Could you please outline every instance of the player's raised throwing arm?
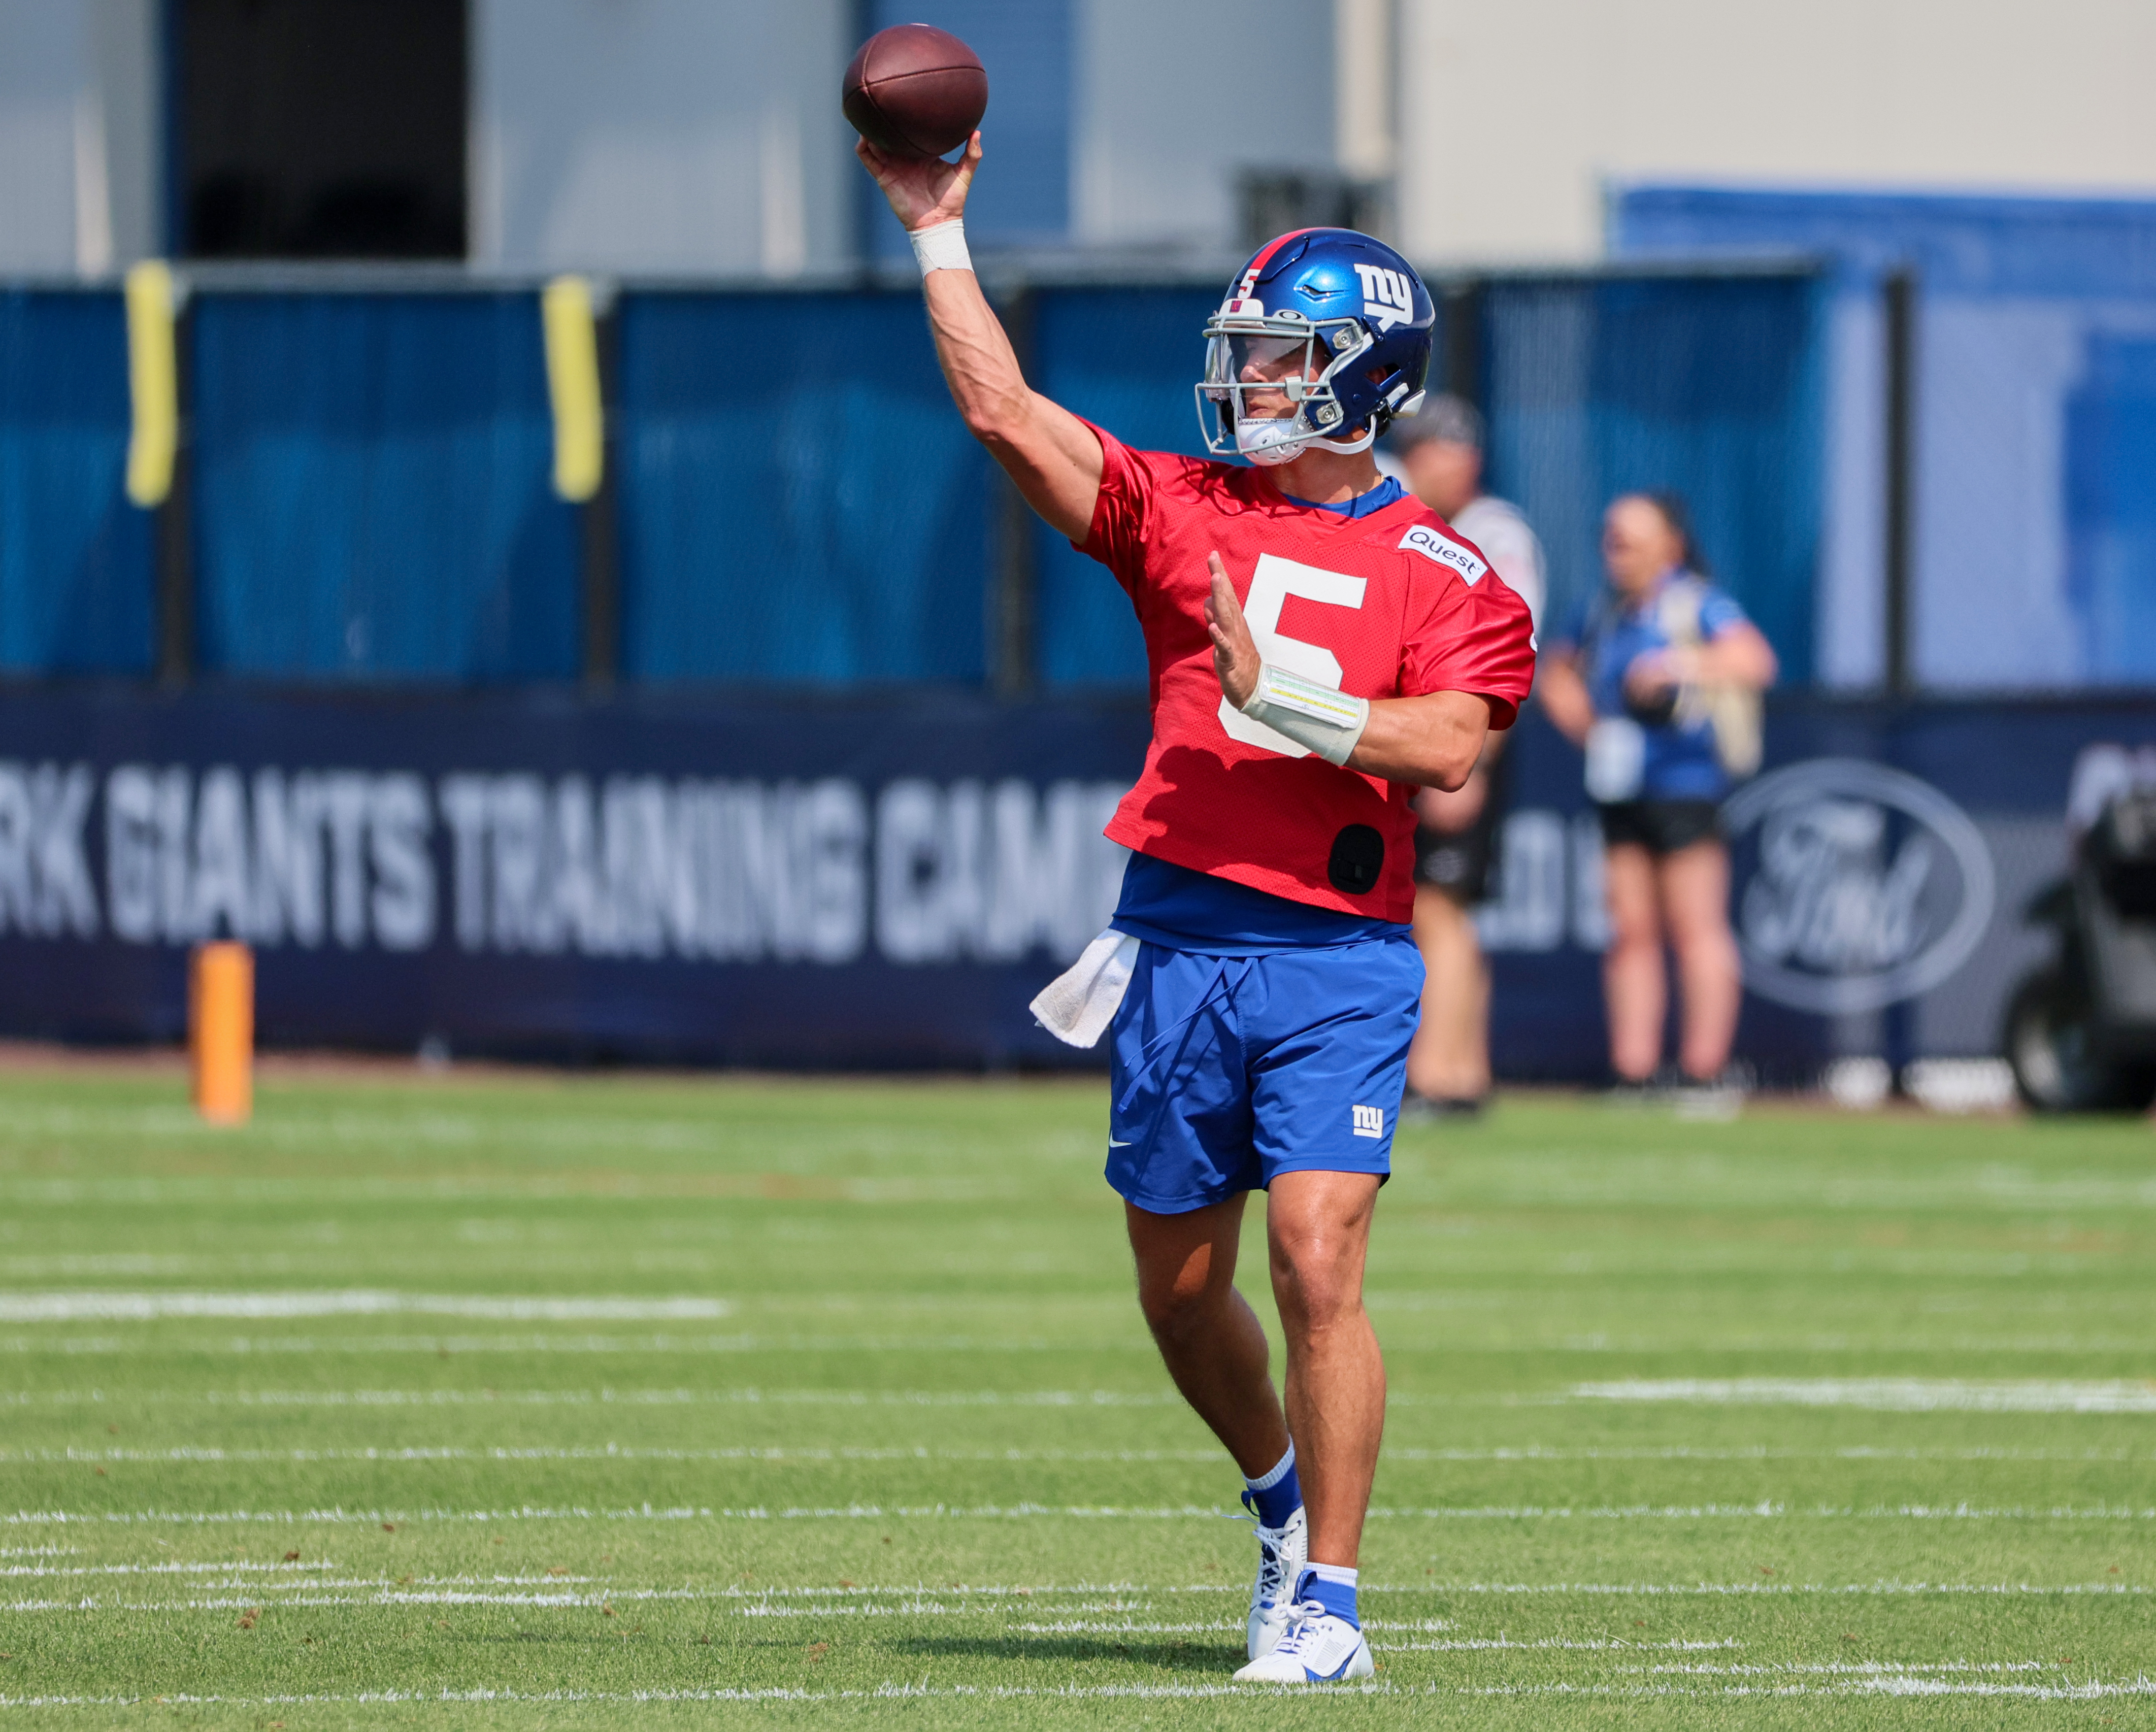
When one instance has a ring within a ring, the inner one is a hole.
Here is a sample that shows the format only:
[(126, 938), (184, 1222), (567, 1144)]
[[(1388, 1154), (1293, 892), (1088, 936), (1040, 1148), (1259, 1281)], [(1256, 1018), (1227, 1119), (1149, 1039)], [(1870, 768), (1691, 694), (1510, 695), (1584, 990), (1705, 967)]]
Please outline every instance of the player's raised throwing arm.
[(940, 363), (965, 424), (1009, 474), (1032, 508), (1054, 528), (1075, 541), (1083, 541), (1090, 531), (1104, 465), (1099, 441), (1084, 423), (1028, 387), (1011, 345), (967, 259), (960, 223), (968, 188), (983, 156), (978, 131), (958, 163), (888, 156), (862, 140), (855, 150), (914, 241), (924, 269), (924, 294)]

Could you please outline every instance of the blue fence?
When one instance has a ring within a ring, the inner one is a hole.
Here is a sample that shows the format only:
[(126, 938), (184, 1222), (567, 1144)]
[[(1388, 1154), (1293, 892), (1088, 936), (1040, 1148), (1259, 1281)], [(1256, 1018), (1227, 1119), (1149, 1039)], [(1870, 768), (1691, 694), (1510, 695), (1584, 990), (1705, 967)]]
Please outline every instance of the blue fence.
[(569, 677), (579, 668), (578, 540), (575, 515), (551, 493), (552, 426), (536, 298), (524, 294), (247, 294), (199, 295), (191, 320), (198, 665), (212, 674), (283, 680), (423, 679), (492, 683)]
[(2002, 691), (2129, 685), (2156, 679), (2156, 201), (1765, 191), (1673, 186), (1629, 188), (1615, 201), (1612, 238), (1623, 257), (1680, 259), (1798, 252), (1830, 260), (1825, 448), (1835, 456), (1824, 514), (1834, 533), (1820, 561), (1820, 674), (1826, 684), (1868, 685), (1882, 675), (1886, 538), (1881, 488), (1885, 402), (1880, 280), (1890, 270), (1912, 271), (1917, 290), (1912, 371), (1915, 436), (1909, 607), (1913, 677), (1928, 690)]
[(1569, 280), (1493, 286), (1484, 298), (1491, 430), (1488, 484), (1521, 506), (1543, 540), (1548, 559), (1548, 621), (1559, 631), (1604, 582), (1598, 544), (1604, 506), (1625, 491), (1673, 489), (1689, 503), (1703, 557), (1777, 648), (1786, 682), (1802, 685), (1812, 677), (1815, 572), (1821, 530), (1820, 288), (1810, 277)]
[(142, 674), (152, 657), (154, 576), (151, 520), (127, 503), (123, 489), (131, 419), (124, 312), (118, 295), (18, 290), (0, 294), (0, 668), (14, 674)]
[(985, 676), (983, 613), (989, 556), (989, 461), (953, 412), (926, 331), (918, 295), (680, 294), (625, 296), (619, 315), (619, 401), (624, 673), (636, 679), (842, 684), (910, 680), (978, 683)]
[[(490, 684), (571, 679), (588, 668), (587, 594), (615, 597), (620, 678), (634, 684), (757, 683), (824, 689), (900, 683), (1138, 690), (1146, 669), (1127, 602), (1104, 572), (1043, 528), (1004, 532), (1004, 488), (950, 407), (915, 293), (628, 291), (617, 300), (609, 404), (612, 494), (589, 519), (552, 493), (552, 434), (536, 297), (527, 290), (306, 292), (216, 286), (195, 293), (182, 333), (190, 471), (183, 474), (194, 635), (178, 658), (209, 676), (261, 683)], [(1690, 495), (1717, 570), (1773, 637), (1794, 683), (1809, 674), (1820, 512), (1818, 295), (1809, 276), (1496, 280), (1472, 299), (1493, 433), (1490, 480), (1522, 505), (1548, 543), (1559, 608), (1598, 582), (1594, 526), (1609, 497), (1625, 488), (1674, 486)], [(19, 293), (0, 298), (0, 669), (141, 674), (151, 665), (157, 572), (153, 524), (121, 490), (128, 422), (125, 325), (116, 294)], [(1213, 285), (1040, 288), (1016, 319), (1040, 388), (1137, 446), (1195, 451), (1199, 330), (1218, 292)], [(2139, 434), (2114, 417), (2087, 423), (2095, 476), (2131, 476)], [(1030, 585), (1031, 643), (1020, 665), (989, 623), (1017, 586)]]

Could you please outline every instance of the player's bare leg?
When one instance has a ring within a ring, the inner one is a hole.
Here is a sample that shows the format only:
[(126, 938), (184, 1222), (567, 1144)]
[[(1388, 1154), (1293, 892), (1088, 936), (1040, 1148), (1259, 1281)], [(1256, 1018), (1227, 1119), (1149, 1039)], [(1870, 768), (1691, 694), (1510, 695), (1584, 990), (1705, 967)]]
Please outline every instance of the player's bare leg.
[(1127, 1204), (1127, 1228), (1137, 1264), (1141, 1308), (1178, 1390), (1223, 1443), (1246, 1477), (1263, 1476), (1288, 1449), (1289, 1428), (1270, 1375), (1268, 1343), (1260, 1320), (1233, 1284), (1245, 1198), (1240, 1195), (1215, 1206), (1172, 1215), (1158, 1214)]
[(1656, 863), (1645, 847), (1628, 843), (1609, 846), (1605, 857), (1605, 891), (1612, 935), (1604, 966), (1612, 1069), (1620, 1079), (1635, 1083), (1650, 1080), (1661, 1063), (1667, 986)]
[(1489, 975), (1471, 911), (1444, 890), (1428, 884), (1417, 886), (1413, 920), (1414, 935), (1426, 968), (1420, 1022), (1408, 1058), (1408, 1085), (1413, 1092), (1428, 1100), (1477, 1101), (1489, 1092), (1491, 1083), (1487, 1033)]
[(1294, 1437), (1309, 1522), (1311, 1561), (1344, 1568), (1355, 1567), (1383, 1427), (1386, 1385), (1381, 1351), (1362, 1301), (1368, 1230), (1379, 1183), (1376, 1175), (1306, 1171), (1281, 1174), (1268, 1193), (1268, 1239), (1274, 1291), (1286, 1344), (1288, 1425)]
[(1661, 910), (1675, 958), (1681, 991), (1680, 1066), (1686, 1077), (1700, 1081), (1715, 1080), (1727, 1064), (1741, 1002), (1741, 966), (1727, 919), (1729, 871), (1727, 851), (1720, 841), (1704, 840), (1674, 852), (1661, 863)]

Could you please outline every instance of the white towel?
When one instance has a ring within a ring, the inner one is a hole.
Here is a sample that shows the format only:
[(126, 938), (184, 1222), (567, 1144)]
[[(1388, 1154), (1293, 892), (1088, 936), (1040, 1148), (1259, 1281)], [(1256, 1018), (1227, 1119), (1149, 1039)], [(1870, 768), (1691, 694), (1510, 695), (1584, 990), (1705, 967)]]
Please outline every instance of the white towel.
[(1040, 1023), (1060, 1040), (1075, 1047), (1091, 1048), (1096, 1045), (1118, 1009), (1132, 978), (1140, 940), (1108, 929), (1091, 942), (1074, 966), (1044, 988), (1029, 1007)]

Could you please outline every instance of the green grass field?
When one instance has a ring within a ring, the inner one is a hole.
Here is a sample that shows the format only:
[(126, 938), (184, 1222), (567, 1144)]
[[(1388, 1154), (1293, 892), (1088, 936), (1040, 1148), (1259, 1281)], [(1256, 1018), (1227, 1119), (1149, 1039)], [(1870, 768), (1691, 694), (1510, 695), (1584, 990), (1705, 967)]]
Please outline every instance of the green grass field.
[(1106, 1111), (1100, 1084), (273, 1076), (245, 1131), (198, 1127), (173, 1074), (72, 1071), (0, 1074), (0, 1726), (1163, 1725), (2014, 1727), (2155, 1724), (2156, 1137), (2144, 1123), (1861, 1119), (1771, 1104), (1726, 1125), (1519, 1099), (1476, 1128), (1408, 1130), (1379, 1211), (1368, 1282), (1394, 1396), (1363, 1568), (1379, 1677), (1370, 1688), (1283, 1695), (1230, 1687), (1253, 1550), (1229, 1466), (1169, 1390), (1132, 1305), (1117, 1206), (1098, 1177)]

